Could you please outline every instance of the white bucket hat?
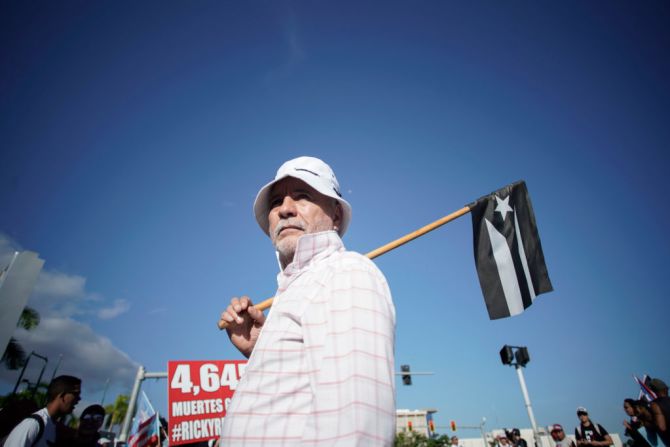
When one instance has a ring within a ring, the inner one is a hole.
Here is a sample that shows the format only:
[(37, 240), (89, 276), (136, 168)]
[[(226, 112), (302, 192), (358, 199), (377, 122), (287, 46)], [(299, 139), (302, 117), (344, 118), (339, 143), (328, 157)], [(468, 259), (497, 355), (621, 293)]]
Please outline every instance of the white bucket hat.
[(269, 224), (268, 220), (269, 208), (269, 196), (272, 186), (279, 181), (287, 177), (292, 177), (301, 180), (323, 195), (336, 199), (341, 204), (343, 212), (342, 219), (338, 228), (338, 232), (341, 237), (346, 231), (350, 221), (352, 212), (350, 204), (341, 197), (339, 184), (332, 169), (324, 162), (318, 158), (303, 156), (285, 162), (278, 170), (274, 179), (259, 190), (254, 203), (254, 211), (257, 222), (263, 231), (269, 236)]

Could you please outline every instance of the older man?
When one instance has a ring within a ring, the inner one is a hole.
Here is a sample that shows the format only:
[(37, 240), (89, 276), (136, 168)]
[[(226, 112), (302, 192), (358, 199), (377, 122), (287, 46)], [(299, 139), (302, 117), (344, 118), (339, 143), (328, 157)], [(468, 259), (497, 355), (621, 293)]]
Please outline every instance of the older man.
[(340, 238), (346, 231), (351, 218), (351, 206), (342, 198), (336, 177), (328, 165), (315, 157), (299, 157), (283, 164), (272, 181), (261, 189), (254, 204), (255, 220), (270, 238), (276, 250), (281, 269), (273, 307), (267, 317), (253, 306), (249, 297), (234, 298), (221, 317), (229, 325), (227, 330), (231, 341), (249, 360), (244, 377), (238, 385), (224, 421), (221, 444), (226, 446), (297, 445), (392, 445), (395, 433), (394, 352), (395, 311), (387, 283), (383, 275), (371, 261), (362, 255), (346, 250)]

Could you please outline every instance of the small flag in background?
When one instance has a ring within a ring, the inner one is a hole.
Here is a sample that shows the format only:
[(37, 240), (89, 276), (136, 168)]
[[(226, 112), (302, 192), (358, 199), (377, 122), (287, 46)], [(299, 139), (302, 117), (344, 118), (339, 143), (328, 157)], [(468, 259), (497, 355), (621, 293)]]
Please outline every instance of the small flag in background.
[(475, 261), (482, 291), (484, 296), (490, 319), (497, 319), (517, 315), (530, 306), (537, 295), (553, 290), (547, 271), (532, 207), (525, 182), (519, 181), (481, 198), (469, 205), (472, 214)]
[(645, 399), (648, 403), (654, 401), (657, 397), (656, 393), (652, 390), (648, 384), (651, 379), (645, 374), (641, 380), (637, 376), (633, 375), (635, 381), (637, 382), (641, 389), (637, 400)]
[(133, 423), (133, 428), (128, 443), (128, 447), (142, 447), (149, 446), (153, 447), (159, 445), (160, 436), (158, 415), (154, 410), (143, 390), (137, 402), (137, 409)]

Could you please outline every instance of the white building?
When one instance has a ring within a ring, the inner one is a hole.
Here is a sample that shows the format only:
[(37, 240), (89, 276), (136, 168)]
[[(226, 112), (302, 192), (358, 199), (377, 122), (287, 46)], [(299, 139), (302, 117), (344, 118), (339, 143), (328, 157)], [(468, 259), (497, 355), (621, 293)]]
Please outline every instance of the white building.
[(411, 431), (422, 434), (426, 436), (431, 436), (435, 431), (433, 419), (433, 414), (437, 412), (437, 409), (422, 409), (420, 410), (396, 409), (396, 433), (409, 432)]

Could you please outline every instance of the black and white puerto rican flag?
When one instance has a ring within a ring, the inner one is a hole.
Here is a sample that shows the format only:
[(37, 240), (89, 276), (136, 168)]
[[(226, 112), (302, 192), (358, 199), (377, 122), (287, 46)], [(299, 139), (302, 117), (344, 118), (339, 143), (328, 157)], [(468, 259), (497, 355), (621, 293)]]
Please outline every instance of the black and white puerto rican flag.
[(484, 296), (490, 319), (497, 319), (517, 315), (530, 306), (537, 295), (553, 290), (546, 267), (532, 207), (526, 186), (524, 181), (519, 181), (481, 198), (469, 205), (472, 214), (475, 261), (482, 291)]

